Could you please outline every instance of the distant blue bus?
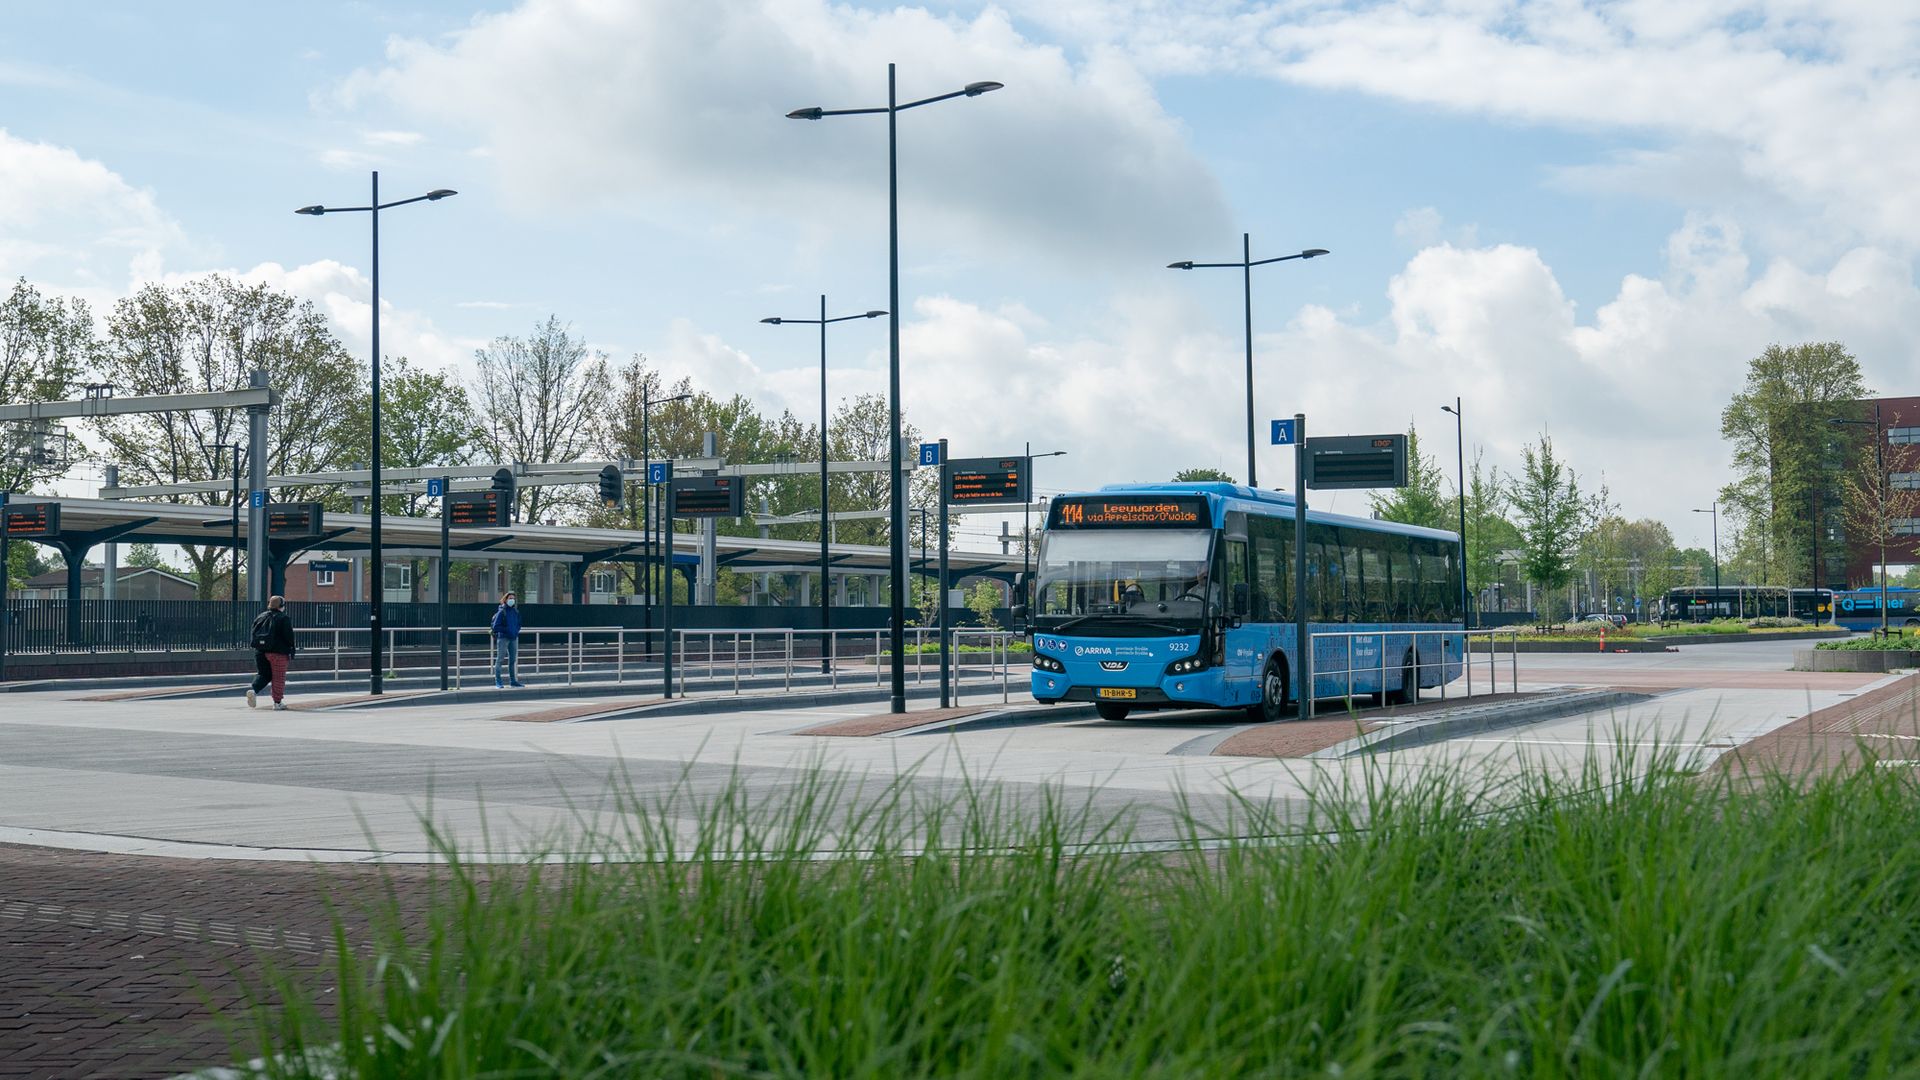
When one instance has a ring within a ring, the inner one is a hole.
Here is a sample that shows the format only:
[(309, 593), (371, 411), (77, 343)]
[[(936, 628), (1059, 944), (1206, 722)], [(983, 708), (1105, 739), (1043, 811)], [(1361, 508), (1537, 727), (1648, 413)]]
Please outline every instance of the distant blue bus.
[[(1034, 647), (1031, 693), (1040, 702), (1095, 702), (1101, 717), (1118, 721), (1133, 711), (1190, 707), (1247, 708), (1266, 721), (1280, 719), (1299, 697), (1294, 585), (1294, 501), (1292, 496), (1223, 482), (1115, 486), (1053, 499), (1037, 563), (1030, 613)], [(1377, 693), (1404, 701), (1460, 676), (1463, 651), (1459, 539), (1455, 533), (1308, 510), (1306, 596), (1310, 633), (1359, 630), (1371, 636), (1316, 640), (1314, 697)], [(1413, 637), (1410, 631), (1455, 631)]]
[[(1836, 624), (1854, 630), (1870, 630), (1880, 626), (1882, 594), (1879, 587), (1835, 592), (1833, 602), (1833, 619)], [(1892, 627), (1920, 627), (1920, 589), (1892, 587), (1885, 592), (1887, 624)]]

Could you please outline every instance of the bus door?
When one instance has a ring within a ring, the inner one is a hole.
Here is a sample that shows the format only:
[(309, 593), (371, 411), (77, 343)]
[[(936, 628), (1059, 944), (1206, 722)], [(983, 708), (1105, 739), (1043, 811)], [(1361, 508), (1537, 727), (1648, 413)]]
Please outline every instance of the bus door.
[[(1221, 545), (1226, 593), (1229, 629), (1225, 633), (1225, 679), (1228, 699), (1237, 704), (1253, 704), (1258, 700), (1261, 669), (1265, 659), (1273, 650), (1273, 628), (1255, 609), (1254, 569), (1251, 564), (1245, 514), (1229, 514), (1229, 523)], [(1240, 626), (1230, 626), (1236, 619)]]

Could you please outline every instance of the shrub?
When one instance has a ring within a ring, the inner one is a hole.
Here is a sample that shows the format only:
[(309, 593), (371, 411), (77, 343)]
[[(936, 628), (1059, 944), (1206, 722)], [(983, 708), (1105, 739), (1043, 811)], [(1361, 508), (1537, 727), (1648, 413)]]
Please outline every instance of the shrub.
[(1885, 637), (1871, 637), (1865, 636), (1842, 640), (1821, 642), (1814, 647), (1822, 650), (1845, 651), (1920, 651), (1920, 635), (1904, 632)]
[(1806, 625), (1804, 621), (1795, 617), (1776, 617), (1768, 616), (1747, 620), (1745, 625), (1751, 629), (1778, 629), (1802, 627)]

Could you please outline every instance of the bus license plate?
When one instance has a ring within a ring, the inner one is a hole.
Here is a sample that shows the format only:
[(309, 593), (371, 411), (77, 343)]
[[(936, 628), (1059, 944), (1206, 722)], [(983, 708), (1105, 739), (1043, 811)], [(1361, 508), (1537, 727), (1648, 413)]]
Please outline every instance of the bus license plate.
[(1135, 688), (1103, 688), (1098, 690), (1098, 697), (1108, 699), (1136, 699), (1136, 692)]

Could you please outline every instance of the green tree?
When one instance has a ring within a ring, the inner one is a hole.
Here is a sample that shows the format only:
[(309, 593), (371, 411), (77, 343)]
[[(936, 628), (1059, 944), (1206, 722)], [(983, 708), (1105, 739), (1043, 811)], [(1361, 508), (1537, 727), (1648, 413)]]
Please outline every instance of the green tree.
[(1763, 577), (1776, 577), (1780, 583), (1806, 584), (1815, 578), (1812, 556), (1819, 529), (1836, 521), (1841, 509), (1829, 490), (1844, 458), (1844, 436), (1827, 419), (1856, 413), (1853, 403), (1867, 394), (1858, 362), (1838, 341), (1785, 346), (1771, 345), (1749, 363), (1745, 385), (1722, 412), (1722, 433), (1732, 446), (1736, 479), (1722, 495), (1738, 520), (1738, 530), (1748, 551), (1761, 553)]
[[(99, 352), (89, 309), (82, 300), (47, 299), (20, 278), (0, 304), (0, 403), (19, 404), (63, 399), (69, 395), (81, 375), (96, 363)], [(9, 424), (0, 433), (0, 490), (23, 492), (60, 474), (67, 463), (47, 453), (44, 437), (36, 437), (27, 424)]]
[(179, 570), (167, 562), (160, 554), (156, 545), (149, 542), (135, 542), (130, 545), (121, 563), (128, 569), (137, 569), (148, 568), (161, 570), (179, 575)]
[(1371, 506), (1376, 517), (1386, 520), (1436, 529), (1451, 529), (1457, 526), (1457, 519), (1450, 515), (1451, 503), (1443, 496), (1443, 476), (1434, 459), (1420, 452), (1417, 431), (1410, 425), (1407, 440), (1407, 484), (1384, 495), (1377, 493), (1370, 495)]
[(1218, 469), (1205, 467), (1191, 467), (1180, 470), (1172, 478), (1173, 482), (1214, 482), (1235, 483), (1234, 478), (1226, 472)]
[(979, 581), (965, 593), (965, 605), (975, 616), (982, 628), (991, 630), (1000, 628), (996, 618), (996, 611), (1001, 605), (1002, 598), (999, 588), (991, 581)]
[(1509, 503), (1521, 535), (1522, 574), (1532, 585), (1550, 595), (1570, 582), (1573, 560), (1586, 529), (1588, 504), (1580, 494), (1577, 475), (1556, 456), (1550, 437), (1543, 432), (1537, 445), (1524, 447), (1522, 471), (1508, 488)]
[(8, 544), (7, 572), (9, 589), (17, 589), (27, 580), (64, 567), (64, 560), (52, 549), (39, 544), (25, 541), (15, 541)]
[[(250, 372), (262, 370), (284, 402), (269, 415), (266, 461), (268, 474), (304, 473), (343, 467), (365, 455), (353, 443), (355, 413), (366, 409), (359, 365), (346, 353), (314, 306), (263, 284), (246, 284), (215, 274), (172, 285), (149, 285), (117, 303), (109, 320), (98, 375), (123, 395), (152, 395), (229, 390), (247, 386)], [(109, 461), (119, 464), (122, 484), (136, 485), (225, 479), (231, 459), (217, 444), (245, 443), (248, 427), (244, 411), (225, 409), (109, 417), (95, 421)], [(229, 552), (221, 546), (182, 546), (204, 599), (209, 596), (217, 565)], [(230, 495), (224, 486), (219, 491), (172, 497), (171, 501), (226, 506)], [(296, 500), (308, 494), (295, 489), (278, 494)]]
[[(1466, 510), (1466, 566), (1470, 591), (1476, 595), (1501, 580), (1499, 557), (1502, 552), (1522, 547), (1519, 530), (1503, 516), (1508, 481), (1497, 467), (1483, 465), (1483, 452), (1477, 448), (1469, 470)], [(1456, 503), (1446, 508), (1442, 516), (1457, 525), (1458, 512)]]

